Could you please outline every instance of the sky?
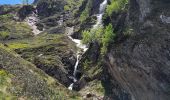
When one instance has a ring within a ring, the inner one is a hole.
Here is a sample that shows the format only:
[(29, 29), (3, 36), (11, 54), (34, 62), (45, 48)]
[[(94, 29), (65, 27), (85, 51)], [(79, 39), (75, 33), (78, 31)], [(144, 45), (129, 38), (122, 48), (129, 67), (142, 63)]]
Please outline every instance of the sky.
[[(4, 4), (8, 4), (12, 5), (17, 4), (21, 4), (23, 0), (0, 0), (0, 5)], [(30, 3), (31, 3), (35, 0), (28, 0), (29, 2)]]

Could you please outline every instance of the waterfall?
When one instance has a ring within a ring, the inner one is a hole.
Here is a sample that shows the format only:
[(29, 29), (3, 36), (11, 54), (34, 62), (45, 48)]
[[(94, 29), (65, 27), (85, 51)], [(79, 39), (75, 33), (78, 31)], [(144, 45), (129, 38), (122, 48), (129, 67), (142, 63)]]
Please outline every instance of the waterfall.
[(99, 27), (100, 26), (102, 26), (102, 20), (105, 9), (107, 5), (107, 0), (104, 0), (100, 5), (99, 12), (100, 13), (96, 15), (97, 17), (97, 23), (92, 27), (95, 29)]
[(76, 76), (76, 73), (79, 62), (80, 56), (79, 51), (77, 54), (77, 59), (76, 63), (74, 67), (74, 70), (73, 75)]
[[(100, 26), (102, 26), (102, 19), (105, 9), (107, 5), (107, 0), (104, 0), (100, 5), (99, 12), (100, 13), (96, 15), (97, 17), (97, 21), (95, 25), (94, 24), (93, 28), (96, 29)], [(70, 39), (74, 42), (75, 42), (77, 47), (83, 49), (83, 53), (85, 53), (86, 52), (88, 48), (87, 49), (86, 45), (81, 44), (81, 40), (75, 39), (74, 39), (70, 36), (72, 33), (74, 28), (73, 27), (69, 29), (68, 30), (67, 34), (68, 34)], [(75, 83), (77, 81), (76, 77), (76, 73), (77, 69), (80, 59), (80, 58), (82, 54), (79, 54), (82, 52), (78, 51), (77, 54), (77, 60), (75, 65), (74, 68), (73, 76), (75, 76), (73, 78), (71, 77), (74, 81)], [(71, 83), (69, 87), (67, 88), (70, 90), (74, 89), (73, 88), (74, 83)]]
[(76, 62), (74, 67), (73, 78), (71, 75), (70, 79), (73, 79), (73, 82), (74, 80), (73, 84), (72, 82), (68, 88), (70, 90), (72, 90), (73, 89), (74, 82), (78, 81), (77, 80), (76, 77), (77, 68), (80, 60), (81, 55), (86, 52), (88, 48), (87, 47), (87, 46), (82, 44), (81, 41), (82, 40), (77, 39), (73, 39), (70, 35), (73, 33), (74, 27), (67, 27), (66, 29), (66, 33), (67, 33), (69, 38), (75, 43), (76, 43), (76, 46), (84, 51), (82, 51), (82, 52), (78, 50), (76, 56), (77, 54)]

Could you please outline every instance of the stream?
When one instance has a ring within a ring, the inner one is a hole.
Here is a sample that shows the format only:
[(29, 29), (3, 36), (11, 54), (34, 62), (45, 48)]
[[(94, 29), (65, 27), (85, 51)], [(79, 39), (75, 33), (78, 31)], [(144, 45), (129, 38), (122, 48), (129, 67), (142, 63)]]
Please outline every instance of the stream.
[[(78, 65), (80, 60), (81, 60), (82, 55), (88, 50), (88, 49), (87, 45), (82, 44), (81, 41), (82, 40), (72, 38), (71, 35), (72, 35), (74, 31), (74, 27), (66, 27), (66, 33), (70, 39), (74, 42), (79, 49), (77, 51), (76, 56), (77, 54), (76, 58), (76, 62), (74, 68), (73, 76), (70, 76), (70, 79), (74, 80), (73, 81), (68, 88), (69, 90), (73, 90), (74, 83), (77, 82), (76, 74)], [(38, 30), (36, 24), (38, 22), (38, 18), (36, 13), (34, 13), (32, 14), (25, 19), (25, 21), (32, 29), (32, 33), (33, 31), (34, 35), (37, 35), (41, 33), (43, 31)], [(107, 0), (105, 0), (100, 4), (99, 13), (99, 14), (94, 15), (97, 17), (97, 21), (95, 25), (93, 25), (93, 29), (97, 29), (98, 27), (102, 26), (102, 20), (105, 9), (107, 5)], [(63, 16), (61, 16), (60, 21), (59, 19), (58, 23), (61, 27), (63, 24)]]
[[(77, 53), (77, 60), (74, 67), (73, 77), (69, 77), (75, 81), (69, 85), (71, 86), (68, 87), (69, 90), (73, 90), (74, 83), (77, 82), (76, 75), (77, 69), (81, 56), (88, 50), (87, 46), (82, 44), (81, 41), (82, 40), (77, 39), (73, 39), (71, 36), (71, 35), (74, 31), (74, 27), (68, 27), (66, 28), (68, 37), (75, 43), (76, 43), (76, 46), (81, 49), (84, 51), (82, 51), (78, 50)], [(94, 24), (93, 28), (96, 29), (100, 26), (102, 26), (102, 20), (105, 9), (107, 5), (107, 0), (104, 0), (100, 5), (99, 12), (100, 13), (96, 15), (97, 19), (97, 21), (95, 25)]]

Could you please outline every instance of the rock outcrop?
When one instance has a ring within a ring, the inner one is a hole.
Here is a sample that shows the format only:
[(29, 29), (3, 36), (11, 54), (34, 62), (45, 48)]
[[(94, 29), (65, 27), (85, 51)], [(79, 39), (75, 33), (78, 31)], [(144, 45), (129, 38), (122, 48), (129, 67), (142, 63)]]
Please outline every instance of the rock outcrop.
[(105, 98), (107, 100), (168, 100), (170, 97), (170, 39), (170, 23), (169, 25), (170, 17), (170, 1), (166, 0), (130, 0), (128, 15), (126, 18), (126, 23), (123, 23), (127, 26), (130, 26), (133, 30), (128, 38), (127, 38), (122, 41), (117, 40), (117, 42), (111, 46), (105, 58), (104, 65), (104, 73), (105, 75), (103, 81), (103, 85), (106, 91)]

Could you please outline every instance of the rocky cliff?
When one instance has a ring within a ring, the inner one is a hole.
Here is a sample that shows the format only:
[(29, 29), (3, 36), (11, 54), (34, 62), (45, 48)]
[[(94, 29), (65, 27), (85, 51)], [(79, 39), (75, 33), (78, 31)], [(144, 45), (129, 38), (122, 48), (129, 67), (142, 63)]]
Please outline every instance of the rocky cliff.
[[(170, 6), (170, 1), (166, 0), (129, 0), (129, 9), (127, 12), (127, 17), (124, 17), (125, 22), (117, 25), (122, 26), (131, 27), (132, 31), (130, 32), (130, 36), (124, 38), (123, 34), (118, 35), (116, 43), (110, 46), (109, 52), (107, 54), (104, 59), (104, 72), (105, 74), (103, 82), (106, 92), (105, 99), (108, 100), (169, 100), (170, 94), (170, 44), (170, 19), (170, 15), (169, 11), (170, 9), (169, 4)], [(112, 23), (115, 27), (114, 19), (118, 19), (117, 23), (121, 21), (120, 17), (116, 16), (117, 17), (112, 17)], [(119, 28), (115, 31), (121, 30), (123, 28)], [(122, 13), (118, 16), (124, 16)], [(125, 33), (128, 31), (124, 32)]]

